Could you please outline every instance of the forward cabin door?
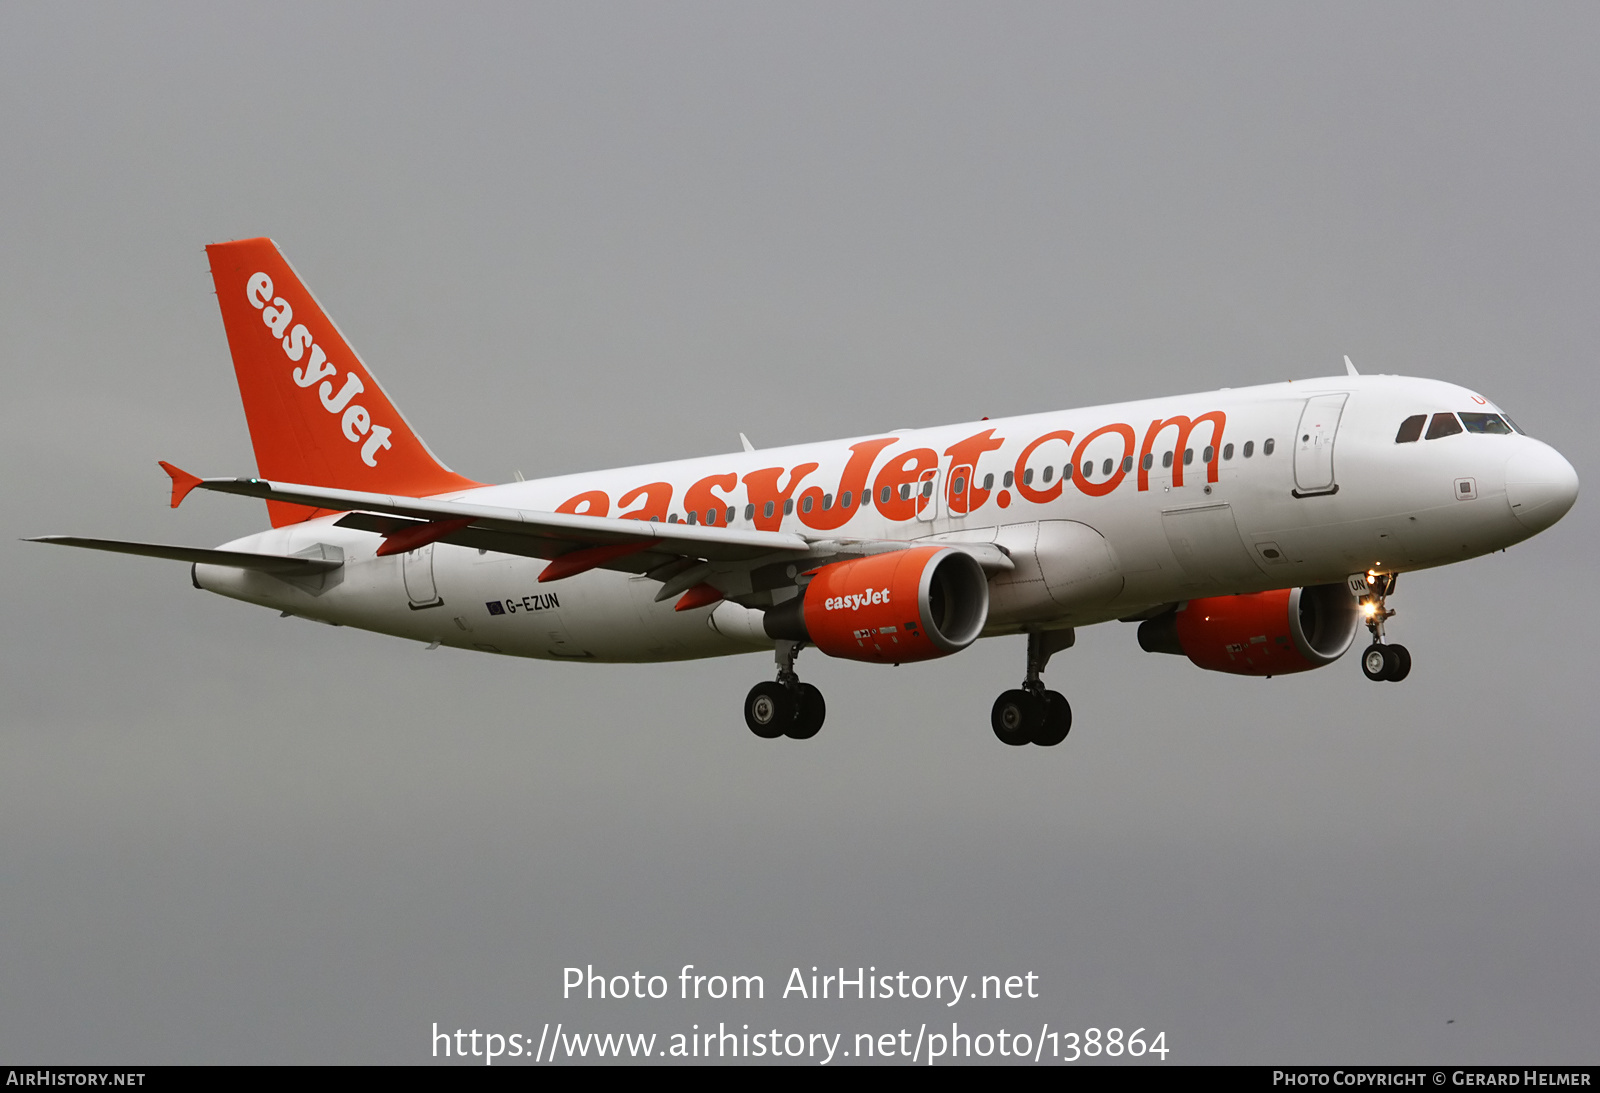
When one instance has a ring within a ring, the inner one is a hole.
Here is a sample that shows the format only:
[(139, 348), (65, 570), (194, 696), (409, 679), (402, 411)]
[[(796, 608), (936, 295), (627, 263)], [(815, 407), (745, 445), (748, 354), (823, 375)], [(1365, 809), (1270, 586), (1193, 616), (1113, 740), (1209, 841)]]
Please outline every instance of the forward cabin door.
[(1348, 393), (1315, 396), (1306, 401), (1294, 441), (1295, 497), (1335, 493), (1338, 488), (1335, 478), (1334, 447), (1338, 426)]

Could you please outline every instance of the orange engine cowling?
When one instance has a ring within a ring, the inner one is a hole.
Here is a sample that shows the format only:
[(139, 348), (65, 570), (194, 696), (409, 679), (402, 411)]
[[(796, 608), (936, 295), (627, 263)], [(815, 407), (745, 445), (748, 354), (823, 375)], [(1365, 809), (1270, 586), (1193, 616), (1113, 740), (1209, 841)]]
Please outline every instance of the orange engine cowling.
[(1186, 655), (1193, 663), (1204, 669), (1235, 674), (1265, 676), (1304, 671), (1330, 663), (1349, 649), (1361, 624), (1360, 606), (1343, 584), (1196, 599), (1141, 624), (1137, 635), (1145, 651)]
[(830, 656), (880, 663), (902, 663), (932, 659), (962, 650), (979, 636), (986, 622), (989, 602), (987, 578), (974, 557), (959, 550), (931, 545), (826, 565), (815, 571), (799, 596), (766, 611), (764, 625), (769, 637), (808, 642)]

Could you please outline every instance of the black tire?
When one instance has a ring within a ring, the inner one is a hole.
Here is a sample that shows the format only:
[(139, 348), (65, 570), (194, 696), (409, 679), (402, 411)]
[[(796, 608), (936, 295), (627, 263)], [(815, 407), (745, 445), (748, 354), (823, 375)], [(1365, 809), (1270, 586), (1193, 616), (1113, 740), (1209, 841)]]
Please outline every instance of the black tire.
[(1029, 743), (1043, 720), (1043, 703), (1027, 692), (1019, 689), (1004, 691), (992, 706), (991, 725), (995, 735), (1000, 741), (1010, 746), (1019, 746)]
[(1047, 691), (1044, 696), (1043, 709), (1044, 716), (1039, 727), (1033, 735), (1032, 741), (1035, 745), (1053, 747), (1064, 741), (1070, 731), (1072, 720), (1072, 713), (1070, 705), (1063, 695), (1054, 691)]
[(818, 688), (808, 683), (799, 683), (795, 693), (796, 709), (794, 719), (787, 731), (787, 735), (794, 739), (808, 739), (815, 736), (822, 726), (826, 713), (826, 705), (822, 694)]
[(1361, 663), (1362, 671), (1369, 680), (1376, 681), (1386, 681), (1391, 661), (1387, 646), (1379, 644), (1372, 644), (1362, 654)]
[(1409, 674), (1412, 665), (1411, 656), (1406, 648), (1401, 645), (1386, 646), (1390, 653), (1391, 664), (1385, 675), (1385, 679), (1392, 682), (1399, 682), (1404, 680)]
[(747, 695), (744, 710), (747, 725), (754, 734), (764, 739), (772, 739), (784, 735), (795, 720), (795, 701), (790, 691), (775, 680), (756, 684)]

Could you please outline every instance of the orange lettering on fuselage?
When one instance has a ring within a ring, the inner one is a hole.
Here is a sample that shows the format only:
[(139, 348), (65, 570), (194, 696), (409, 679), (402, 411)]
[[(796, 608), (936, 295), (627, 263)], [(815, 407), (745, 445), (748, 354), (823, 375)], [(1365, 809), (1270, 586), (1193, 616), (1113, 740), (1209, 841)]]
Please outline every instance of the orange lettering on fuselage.
[(866, 487), (866, 479), (878, 454), (898, 438), (891, 437), (858, 443), (850, 447), (851, 456), (842, 472), (832, 505), (825, 507), (826, 496), (820, 486), (812, 486), (801, 494), (799, 511), (802, 524), (817, 530), (834, 530), (844, 525), (862, 503), (862, 494)]
[[(1000, 449), (1004, 443), (1003, 438), (995, 439), (993, 428), (959, 441), (946, 449), (944, 454), (949, 457), (950, 476), (945, 488), (948, 507), (952, 515), (966, 515), (982, 507), (990, 495), (990, 491), (979, 487), (976, 477), (978, 463), (984, 453)], [(964, 468), (969, 482), (957, 482), (958, 473)]]
[(590, 490), (576, 495), (555, 508), (557, 513), (604, 517), (608, 514), (610, 503), (608, 494), (602, 490)]
[[(1108, 494), (1120, 484), (1126, 473), (1127, 459), (1132, 455), (1136, 441), (1134, 429), (1126, 424), (1118, 423), (1104, 426), (1085, 436), (1079, 443), (1073, 454), (1073, 463), (1080, 466), (1073, 479), (1080, 491), (1089, 496), (1103, 496)], [(1111, 433), (1119, 433), (1124, 439), (1123, 451), (1116, 457), (1113, 473), (1103, 481), (1095, 482), (1082, 472), (1083, 455), (1096, 438)]]
[(724, 474), (708, 476), (691, 485), (685, 494), (684, 504), (688, 513), (694, 514), (695, 520), (709, 525), (726, 524), (729, 501), (712, 493), (713, 487), (726, 492), (734, 490), (738, 481), (738, 475), (731, 471)]
[(1034, 503), (1042, 504), (1054, 501), (1061, 495), (1065, 479), (1059, 480), (1044, 489), (1034, 489), (1028, 479), (1026, 464), (1033, 454), (1039, 447), (1052, 440), (1060, 440), (1070, 445), (1075, 434), (1070, 430), (1056, 430), (1038, 437), (1024, 448), (1017, 461), (1014, 472), (1016, 489), (1024, 499)]
[(765, 468), (748, 473), (743, 478), (749, 501), (754, 507), (753, 520), (757, 530), (777, 531), (785, 514), (784, 505), (791, 499), (798, 484), (802, 479), (818, 468), (820, 464), (812, 462), (802, 464), (789, 471), (788, 486), (780, 491), (777, 480), (785, 472), (782, 467)]
[[(931, 448), (918, 447), (891, 454), (879, 469), (869, 492), (866, 482), (876, 459), (899, 438), (889, 437), (854, 443), (831, 498), (821, 485), (811, 485), (798, 495), (798, 511), (784, 512), (801, 482), (821, 465), (812, 461), (791, 468), (765, 467), (742, 475), (753, 524), (760, 530), (779, 530), (786, 515), (795, 514), (806, 527), (827, 532), (846, 525), (858, 510), (871, 505), (886, 522), (905, 522), (914, 519), (924, 501), (919, 488), (925, 477), (942, 466), (940, 456)], [(1086, 497), (1102, 497), (1114, 492), (1126, 477), (1137, 441), (1134, 428), (1123, 422), (1100, 426), (1078, 440), (1073, 430), (1055, 429), (1036, 437), (1022, 449), (1015, 463), (1013, 487), (1023, 501), (1047, 505), (1061, 498), (1068, 477)], [(944, 491), (949, 515), (960, 518), (982, 507), (997, 491), (1000, 508), (1009, 507), (1010, 491), (981, 489), (977, 469), (983, 455), (1004, 448), (1006, 441), (991, 428), (953, 443), (943, 453), (949, 460)], [(1148, 492), (1150, 468), (1145, 465), (1163, 431), (1176, 428), (1171, 485), (1184, 485), (1184, 453), (1196, 426), (1209, 422), (1211, 429), (1206, 481), (1217, 483), (1226, 414), (1216, 409), (1192, 418), (1181, 414), (1152, 421), (1139, 448), (1136, 466), (1136, 490)], [(696, 521), (723, 526), (740, 476), (730, 471), (701, 478), (684, 492), (684, 511), (696, 513)], [(671, 482), (659, 481), (636, 487), (619, 497), (619, 509), (644, 499), (640, 507), (620, 515), (623, 519), (666, 520), (675, 491)], [(1027, 463), (1039, 448), (1054, 440), (1072, 448), (1071, 471), (1040, 489), (1027, 480)], [(1095, 441), (1110, 434), (1121, 436), (1122, 446), (1108, 475), (1097, 481), (1083, 470), (1085, 455)], [(561, 513), (607, 516), (611, 499), (604, 490), (589, 490), (571, 497), (555, 510)]]
[(1155, 442), (1162, 431), (1175, 425), (1179, 431), (1173, 448), (1172, 485), (1179, 487), (1183, 486), (1184, 454), (1192, 429), (1201, 422), (1209, 421), (1212, 425), (1211, 436), (1212, 457), (1207, 462), (1207, 482), (1214, 483), (1218, 482), (1219, 458), (1226, 418), (1224, 412), (1217, 410), (1200, 415), (1192, 420), (1181, 414), (1162, 420), (1153, 421), (1146, 434), (1139, 456), (1137, 479), (1137, 489), (1142, 492), (1148, 490), (1149, 469), (1146, 465), (1146, 456), (1152, 456)]
[[(932, 448), (916, 448), (892, 457), (880, 470), (874, 482), (874, 504), (885, 519), (898, 522), (913, 519), (918, 511), (918, 499), (912, 489), (906, 489), (902, 497), (902, 487), (911, 487), (920, 482), (923, 472), (939, 467), (939, 456)], [(884, 491), (888, 490), (888, 499), (884, 498)]]
[(636, 488), (623, 495), (618, 502), (619, 507), (625, 507), (643, 496), (644, 502), (639, 509), (620, 514), (619, 519), (655, 520), (665, 521), (673, 492), (673, 486), (667, 482), (654, 482)]

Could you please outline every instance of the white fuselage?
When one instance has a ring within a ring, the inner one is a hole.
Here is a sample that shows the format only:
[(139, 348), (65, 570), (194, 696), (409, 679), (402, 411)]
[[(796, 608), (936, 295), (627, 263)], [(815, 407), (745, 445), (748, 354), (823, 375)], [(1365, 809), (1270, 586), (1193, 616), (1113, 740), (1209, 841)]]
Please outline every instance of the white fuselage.
[[(1569, 507), (1577, 480), (1558, 452), (1527, 436), (1470, 433), (1397, 444), (1395, 431), (1409, 415), (1496, 409), (1472, 391), (1438, 381), (1386, 376), (1347, 376), (1156, 399), (505, 484), (441, 496), (516, 509), (686, 521), (691, 504), (696, 522), (720, 525), (790, 532), (809, 538), (998, 542), (1016, 562), (1016, 571), (994, 577), (988, 634), (1091, 624), (1198, 597), (1340, 582), (1351, 573), (1405, 571), (1449, 563), (1505, 548), (1547, 527)], [(538, 658), (652, 662), (770, 648), (757, 612), (732, 602), (679, 612), (650, 578), (601, 569), (541, 584), (542, 560), (440, 544), (378, 558), (379, 535), (334, 526), (338, 517), (324, 517), (236, 540), (228, 548), (286, 555), (321, 546), (342, 549), (345, 566), (325, 579), (292, 581), (246, 570), (198, 564), (194, 582), (206, 589), (292, 614), (450, 646)]]

